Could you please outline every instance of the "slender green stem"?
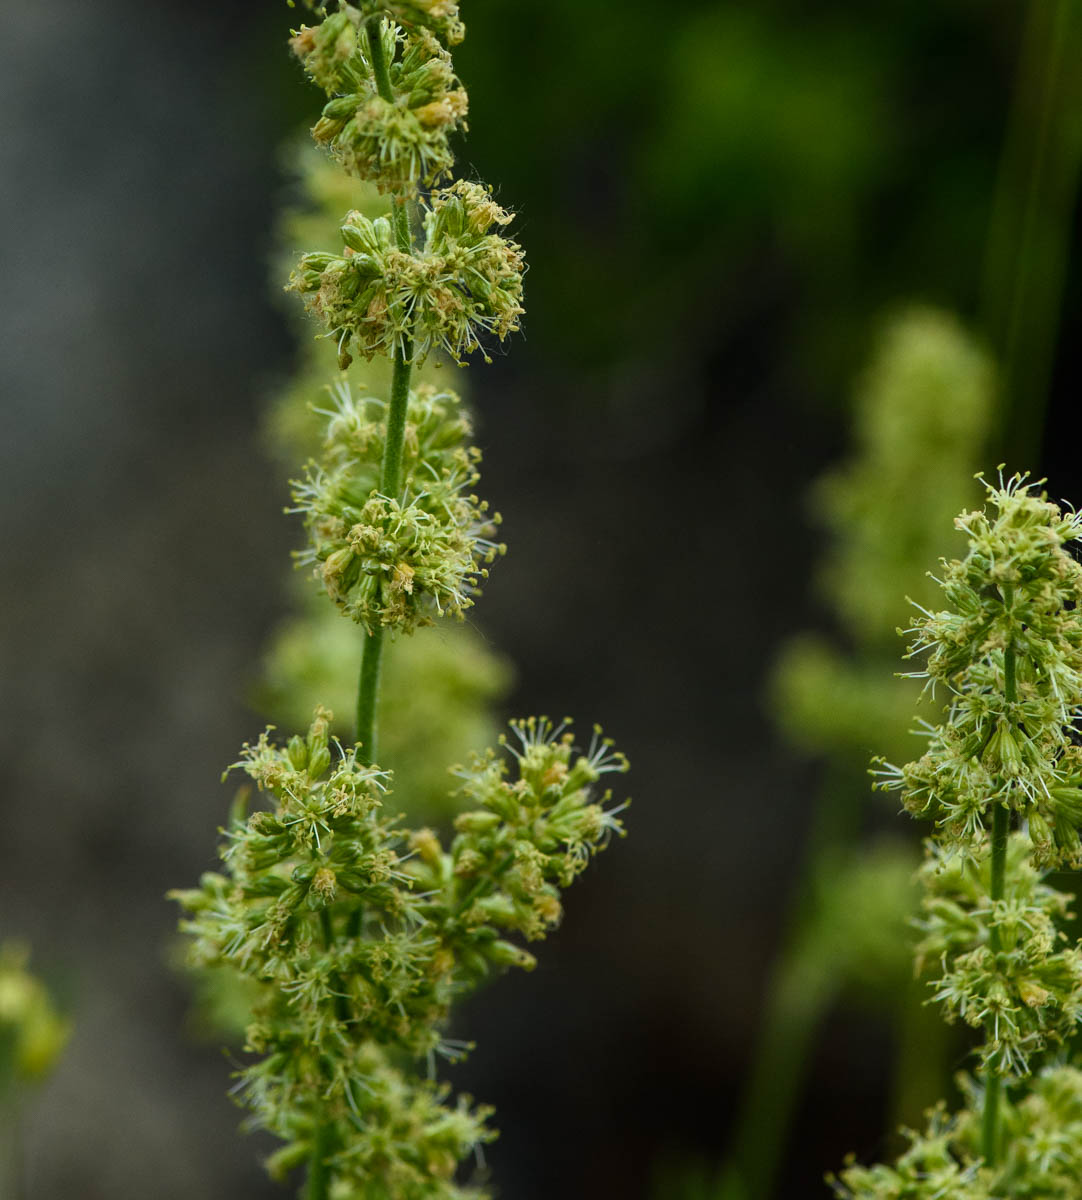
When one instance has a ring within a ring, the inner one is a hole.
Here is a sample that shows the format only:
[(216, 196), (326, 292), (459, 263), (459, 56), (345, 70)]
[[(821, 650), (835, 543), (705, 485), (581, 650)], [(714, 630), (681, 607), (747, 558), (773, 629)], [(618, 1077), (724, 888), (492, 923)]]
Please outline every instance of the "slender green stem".
[[(988, 1166), (996, 1166), (1000, 1139), (999, 1116), (1002, 1082), (999, 1070), (989, 1065), (986, 1069), (984, 1104), (982, 1115), (982, 1154)], [(997, 804), (994, 811), (991, 845), (990, 883), (989, 896), (993, 904), (1004, 897), (1009, 825), (1009, 812), (1005, 805)], [(1012, 644), (1008, 644), (1004, 654), (1004, 690), (1008, 704), (1015, 704), (1017, 697), (1016, 672), (1016, 654)], [(997, 953), (1001, 948), (998, 928), (992, 926), (991, 949)], [(993, 1033), (990, 1027), (985, 1035), (991, 1038)]]
[[(411, 367), (412, 347), (407, 339), (395, 356), (383, 459), (381, 467), (380, 491), (383, 496), (396, 497), (401, 489), (403, 453)], [(367, 638), (362, 658), (357, 701), (357, 741), (362, 746), (358, 756), (369, 766), (377, 757), (377, 714), (385, 630), (377, 627)]]
[[(387, 413), (387, 425), (379, 488), (381, 495), (396, 498), (401, 490), (403, 454), (413, 350), (411, 339), (403, 338), (394, 355), (391, 389)], [(380, 627), (371, 632), (365, 642), (360, 670), (356, 715), (356, 740), (359, 744), (358, 759), (368, 766), (375, 761), (377, 753), (377, 716), (385, 631)], [(329, 1129), (321, 1125), (315, 1132), (310, 1162), (306, 1200), (327, 1200), (329, 1177), (326, 1165)], [(380, 37), (381, 17), (369, 18), (366, 27), (374, 79), (380, 96), (389, 103), (395, 101), (389, 68)], [(392, 197), (392, 220), (398, 247), (404, 254), (412, 251), (409, 200), (402, 195)], [(331, 933), (329, 920), (324, 926), (325, 936)]]
[(319, 916), (322, 936), (324, 941), (325, 948), (329, 950), (334, 945), (334, 935), (332, 919), (328, 908), (324, 907), (320, 909)]
[(375, 762), (377, 729), (376, 720), (381, 672), (384, 632), (381, 626), (371, 632), (364, 643), (359, 680), (356, 720), (356, 741), (359, 745), (358, 756), (367, 766)]
[(1002, 1089), (999, 1071), (989, 1068), (986, 1073), (981, 1140), (982, 1153), (986, 1167), (995, 1167), (998, 1155), (1000, 1098)]
[(775, 1191), (776, 1177), (784, 1159), (784, 1144), (807, 1074), (814, 1037), (835, 994), (829, 974), (816, 971), (816, 958), (809, 950), (810, 936), (818, 917), (815, 881), (837, 870), (857, 838), (865, 774), (862, 766), (856, 777), (851, 764), (831, 761), (815, 808), (802, 873), (790, 900), (789, 928), (781, 951), (773, 966), (762, 1013), (762, 1019), (723, 1172), (718, 1200), (766, 1200)]
[(326, 1164), (329, 1149), (328, 1140), (328, 1128), (324, 1125), (319, 1125), (314, 1132), (312, 1154), (309, 1168), (305, 1200), (326, 1200), (329, 1195), (329, 1174)]
[[(380, 494), (396, 498), (401, 488), (403, 451), (412, 360), (412, 342), (406, 337), (395, 351), (383, 458), (381, 466)], [(384, 639), (384, 629), (378, 628), (369, 635), (363, 652), (358, 691), (356, 720), (357, 740), (361, 747), (360, 758), (367, 764), (374, 762), (377, 755), (377, 717)], [(393, 103), (394, 95), (388, 64), (380, 37), (381, 17), (369, 17), (366, 25), (373, 75), (380, 97)], [(398, 248), (406, 254), (412, 250), (409, 203), (405, 196), (395, 196), (392, 201), (392, 219)]]
[(720, 1200), (765, 1200), (775, 1192), (778, 1172), (784, 1164), (784, 1142), (793, 1111), (806, 1080), (816, 1033), (836, 993), (834, 964), (825, 965), (808, 935), (811, 930), (803, 927), (793, 937), (775, 966), (767, 996), (759, 1038), (719, 1192)]
[(395, 356), (387, 418), (387, 429), (381, 469), (380, 489), (383, 496), (394, 497), (400, 492), (402, 481), (403, 453), (411, 371), (412, 345), (407, 338)]
[[(982, 1154), (987, 1166), (994, 1167), (997, 1162), (1000, 1138), (1000, 1101), (1002, 1090), (1002, 1080), (998, 1068), (990, 1065), (986, 1068), (984, 1102), (982, 1116)], [(1002, 899), (1004, 893), (1009, 821), (1008, 810), (1002, 805), (996, 805), (993, 821), (990, 898), (992, 902)], [(993, 929), (992, 948), (996, 951), (1000, 950), (998, 930)], [(990, 1027), (986, 1034), (990, 1039), (993, 1035)]]
[[(1009, 815), (1006, 806), (997, 805), (993, 819), (990, 899), (995, 902), (1003, 898), (1005, 887), (1005, 872), (1007, 851)], [(992, 935), (994, 948), (998, 950), (998, 930), (994, 929)]]

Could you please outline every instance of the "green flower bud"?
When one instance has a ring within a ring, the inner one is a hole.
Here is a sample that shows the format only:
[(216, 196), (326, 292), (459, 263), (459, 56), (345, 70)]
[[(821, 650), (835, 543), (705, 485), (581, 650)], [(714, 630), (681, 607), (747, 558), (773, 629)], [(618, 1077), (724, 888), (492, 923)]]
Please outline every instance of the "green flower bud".
[(439, 868), (442, 863), (442, 848), (438, 836), (430, 829), (424, 828), (414, 832), (410, 835), (409, 844), (411, 850), (415, 850), (425, 864), (432, 868)]
[(526, 970), (532, 970), (536, 965), (536, 960), (533, 955), (509, 942), (501, 940), (497, 940), (485, 945), (483, 951), (488, 960), (496, 965), (519, 967)]
[(294, 883), (301, 884), (306, 884), (310, 883), (319, 867), (316, 863), (309, 860), (300, 863), (295, 866), (292, 872), (291, 877)]
[(325, 907), (335, 899), (337, 884), (335, 872), (326, 866), (318, 870), (312, 878), (307, 899), (309, 907), (316, 909)]
[(1042, 864), (1050, 863), (1054, 855), (1054, 841), (1052, 829), (1039, 810), (1035, 809), (1028, 814), (1028, 827), (1031, 840), (1033, 844), (1035, 861)]
[(489, 833), (496, 829), (501, 823), (501, 817), (496, 813), (488, 811), (476, 811), (458, 814), (454, 821), (454, 828), (461, 832), (476, 834), (484, 834)]
[(306, 768), (308, 760), (308, 750), (305, 740), (299, 735), (294, 735), (290, 738), (287, 748), (289, 760), (294, 769), (300, 771)]
[(476, 902), (471, 911), (470, 921), (474, 924), (492, 923), (507, 928), (514, 928), (519, 923), (519, 911), (512, 898), (503, 893), (495, 893)]
[(314, 780), (320, 778), (330, 766), (331, 758), (330, 751), (325, 745), (313, 751), (310, 757), (308, 765), (308, 775)]
[(998, 771), (1009, 777), (1017, 776), (1023, 770), (1023, 760), (1018, 744), (1010, 725), (1006, 720), (1001, 719), (983, 755), (983, 761), (990, 771)]
[(1054, 787), (1049, 787), (1049, 795), (1057, 812), (1062, 814), (1074, 826), (1082, 825), (1082, 789), (1075, 787)]

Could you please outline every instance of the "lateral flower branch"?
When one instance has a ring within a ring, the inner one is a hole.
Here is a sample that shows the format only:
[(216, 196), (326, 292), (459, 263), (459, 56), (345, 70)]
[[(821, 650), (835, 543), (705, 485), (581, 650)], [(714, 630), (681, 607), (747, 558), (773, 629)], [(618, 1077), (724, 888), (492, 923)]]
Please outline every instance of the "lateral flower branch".
[(928, 747), (923, 757), (900, 768), (879, 764), (879, 786), (898, 791), (908, 812), (934, 823), (921, 876), (924, 890), (916, 962), (948, 1021), (961, 1020), (980, 1032), (977, 1073), (959, 1080), (966, 1104), (952, 1117), (940, 1105), (925, 1132), (909, 1132), (910, 1148), (893, 1166), (847, 1167), (833, 1185), (844, 1200), (928, 1200), (948, 1196), (974, 1200), (1077, 1197), (1082, 1171), (1082, 1076), (1062, 1056), (1082, 1017), (1082, 946), (1065, 932), (1073, 897), (1048, 884), (1048, 870), (1082, 867), (1079, 832), (1082, 816), (1082, 568), (1068, 549), (1082, 538), (1082, 514), (1063, 510), (1017, 475), (989, 489), (986, 511), (962, 514), (955, 523), (969, 541), (966, 558), (944, 564), (940, 582), (946, 603), (942, 612), (922, 610), (910, 631), (909, 657), (921, 659), (928, 689), (945, 689), (950, 702), (941, 724), (924, 726)]
[[(445, 1036), (452, 1003), (506, 967), (532, 968), (535, 959), (523, 944), (543, 937), (562, 917), (562, 893), (623, 825), (602, 777), (628, 768), (597, 728), (586, 750), (577, 749), (568, 724), (537, 717), (515, 722), (498, 747), (457, 768), (459, 810), (449, 838), (431, 829), (404, 829), (387, 802), (394, 788), (393, 765), (376, 762), (381, 665), (387, 642), (445, 617), (462, 617), (504, 545), (496, 540), (499, 519), (474, 492), (480, 459), (462, 403), (453, 390), (411, 385), (412, 370), (432, 354), (460, 363), (517, 330), (522, 308), (523, 253), (501, 233), (512, 219), (480, 183), (450, 180), (453, 136), (464, 131), (468, 102), (448, 50), (465, 37), (457, 6), (449, 0), (309, 5), (318, 23), (295, 30), (290, 46), (328, 100), (311, 134), (344, 170), (388, 195), (390, 212), (375, 219), (353, 210), (341, 220), (342, 249), (303, 253), (289, 283), (338, 351), (339, 377), (331, 382), (322, 450), (293, 483), (293, 511), (303, 516), (308, 546), (297, 556), (329, 599), (361, 628), (356, 742), (346, 747), (331, 736), (329, 710), (318, 707), (306, 732), (278, 738), (270, 728), (231, 767), (247, 777), (224, 832), (221, 871), (204, 874), (198, 888), (174, 893), (185, 911), (193, 965), (243, 976), (256, 997), (236, 1093), (249, 1110), (251, 1126), (267, 1129), (283, 1143), (267, 1164), (276, 1179), (304, 1166), (306, 1200), (457, 1200), (487, 1195), (459, 1169), (493, 1133), (486, 1109), (435, 1081), (435, 1055), (457, 1059), (470, 1047)], [(354, 354), (393, 360), (389, 397), (368, 396), (345, 375)]]

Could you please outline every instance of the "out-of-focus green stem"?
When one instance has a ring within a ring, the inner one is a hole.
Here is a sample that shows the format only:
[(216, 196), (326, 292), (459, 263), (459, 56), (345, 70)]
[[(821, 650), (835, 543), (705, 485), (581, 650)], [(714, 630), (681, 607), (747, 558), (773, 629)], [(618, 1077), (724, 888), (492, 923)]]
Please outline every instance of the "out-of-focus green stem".
[(833, 762), (829, 767), (815, 811), (803, 871), (792, 901), (793, 927), (772, 972), (748, 1079), (743, 1094), (719, 1193), (721, 1200), (765, 1200), (771, 1194), (790, 1127), (793, 1110), (805, 1079), (815, 1035), (836, 993), (832, 966), (820, 960), (817, 947), (809, 947), (808, 931), (815, 918), (810, 906), (815, 903), (813, 883), (841, 848), (852, 844), (858, 829), (863, 788), (854, 773)]
[(763, 1200), (772, 1194), (795, 1103), (803, 1085), (816, 1033), (836, 992), (828, 976), (830, 970), (802, 945), (792, 944), (778, 962), (773, 975), (739, 1119), (718, 1195), (725, 1200)]
[(1000, 359), (1004, 408), (1001, 432), (1002, 451), (1019, 467), (1031, 467), (1039, 452), (1058, 332), (1063, 287), (1082, 157), (1082, 126), (1077, 112), (1082, 96), (1078, 75), (1067, 66), (1082, 54), (1082, 15), (1075, 0), (1030, 0), (1018, 75), (994, 200), (986, 257), (983, 302), (985, 328)]
[(329, 1151), (328, 1140), (328, 1132), (326, 1126), (321, 1125), (316, 1128), (313, 1140), (313, 1145), (309, 1168), (305, 1200), (328, 1200), (329, 1174), (327, 1168), (327, 1159)]

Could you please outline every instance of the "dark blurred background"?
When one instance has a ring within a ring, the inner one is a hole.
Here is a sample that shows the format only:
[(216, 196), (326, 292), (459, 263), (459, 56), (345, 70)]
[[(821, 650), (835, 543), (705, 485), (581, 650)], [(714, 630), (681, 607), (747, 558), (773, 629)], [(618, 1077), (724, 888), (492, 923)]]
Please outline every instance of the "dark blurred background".
[[(782, 746), (763, 698), (776, 647), (796, 630), (825, 624), (808, 583), (823, 541), (805, 513), (807, 485), (847, 449), (847, 402), (881, 313), (898, 302), (929, 301), (980, 322), (991, 206), (1008, 129), (1027, 5), (983, 0), (646, 4), (643, 0), (465, 0), (469, 36), (455, 58), (472, 100), (463, 170), (496, 183), (529, 256), (526, 335), (492, 366), (468, 372), (486, 455), (484, 493), (504, 513), (509, 551), (475, 612), (479, 628), (519, 669), (511, 708), (602, 721), (632, 758), (630, 831), (568, 896), (567, 918), (532, 977), (508, 977), (471, 1002), (458, 1025), (479, 1047), (452, 1079), (497, 1109), (501, 1138), (487, 1153), (503, 1196), (521, 1200), (656, 1196), (658, 1163), (721, 1162), (803, 843), (819, 768)], [(0, 937), (23, 937), (77, 1025), (71, 1046), (26, 1124), (26, 1162), (32, 1197), (268, 1197), (285, 1194), (262, 1177), (259, 1139), (238, 1137), (223, 1053), (185, 1034), (190, 989), (167, 962), (177, 915), (163, 894), (209, 868), (228, 797), (217, 776), (262, 722), (247, 704), (269, 632), (291, 605), (286, 480), (261, 449), (258, 427), (269, 394), (290, 369), (295, 339), (267, 282), (272, 230), (283, 192), (279, 147), (318, 107), (283, 43), (293, 15), (281, 4), (6, 2), (0, 54), (0, 338), (2, 550)], [(847, 1151), (878, 1153), (886, 1118), (887, 1029), (872, 1014), (844, 1007), (825, 1026), (804, 1092), (778, 1195), (808, 1197)], [(1059, 330), (1052, 321), (1048, 417), (1036, 462), (1054, 493), (1082, 501), (1077, 396), (1082, 301), (1074, 191), (1066, 189)], [(1016, 413), (1032, 400), (1038, 433), (1044, 379), (1016, 390)]]

